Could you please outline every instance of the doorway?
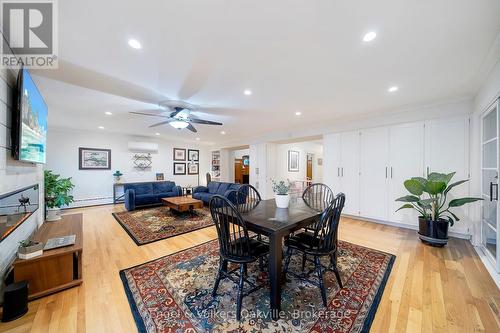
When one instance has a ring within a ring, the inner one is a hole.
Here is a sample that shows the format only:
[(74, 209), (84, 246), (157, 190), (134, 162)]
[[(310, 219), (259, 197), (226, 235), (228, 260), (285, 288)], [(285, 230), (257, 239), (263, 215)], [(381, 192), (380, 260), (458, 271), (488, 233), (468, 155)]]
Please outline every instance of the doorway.
[(243, 158), (235, 158), (234, 164), (235, 170), (234, 169), (235, 180), (234, 178), (235, 183), (245, 184), (249, 184), (249, 174), (250, 164), (249, 155), (245, 155), (241, 157)]
[(307, 153), (306, 168), (306, 177), (307, 185), (310, 185), (312, 181), (313, 177), (313, 163), (314, 155), (310, 153)]

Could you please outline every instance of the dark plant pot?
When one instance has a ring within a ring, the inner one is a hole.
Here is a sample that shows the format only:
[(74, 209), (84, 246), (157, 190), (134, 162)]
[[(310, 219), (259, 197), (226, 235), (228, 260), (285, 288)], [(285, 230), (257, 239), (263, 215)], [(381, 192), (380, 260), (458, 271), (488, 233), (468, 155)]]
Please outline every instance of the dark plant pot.
[(425, 219), (419, 216), (419, 237), (421, 241), (425, 244), (437, 247), (442, 247), (447, 244), (448, 240), (448, 229), (449, 223), (447, 220), (441, 219), (437, 221), (434, 221), (430, 219)]

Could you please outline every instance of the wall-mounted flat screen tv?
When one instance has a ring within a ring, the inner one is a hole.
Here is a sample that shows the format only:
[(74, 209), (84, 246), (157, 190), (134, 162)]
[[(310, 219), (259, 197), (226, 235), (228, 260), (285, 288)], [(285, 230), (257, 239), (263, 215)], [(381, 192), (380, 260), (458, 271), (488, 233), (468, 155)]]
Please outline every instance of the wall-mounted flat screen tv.
[(48, 112), (48, 108), (42, 96), (36, 86), (31, 76), (27, 70), (24, 68), (19, 71), (17, 92), (18, 108), (13, 111), (13, 133), (12, 137), (14, 158), (22, 161), (34, 163), (46, 163), (46, 157), (47, 120)]

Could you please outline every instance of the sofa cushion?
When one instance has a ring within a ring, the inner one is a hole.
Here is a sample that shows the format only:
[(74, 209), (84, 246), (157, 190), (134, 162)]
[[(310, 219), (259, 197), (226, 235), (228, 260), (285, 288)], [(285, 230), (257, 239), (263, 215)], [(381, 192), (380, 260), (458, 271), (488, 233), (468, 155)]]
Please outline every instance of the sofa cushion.
[(138, 183), (134, 184), (127, 184), (125, 187), (125, 191), (129, 189), (133, 189), (135, 190), (135, 194), (138, 195), (153, 194), (153, 187), (152, 183)]
[(210, 182), (207, 187), (208, 187), (208, 192), (214, 194), (216, 194), (221, 183), (217, 182)]
[(158, 203), (158, 199), (157, 195), (151, 194), (144, 194), (142, 195), (136, 195), (135, 201), (136, 205), (140, 206), (141, 205), (146, 205)]
[(229, 183), (221, 183), (217, 191), (217, 195), (218, 194), (223, 196), (225, 193), (229, 188), (231, 184)]
[(165, 182), (157, 182), (153, 183), (153, 193), (158, 194), (160, 193), (171, 192), (176, 183), (168, 181), (167, 181)]
[(209, 203), (210, 199), (212, 198), (213, 194), (207, 193), (198, 193), (198, 198), (194, 198), (200, 200), (201, 200), (206, 203)]
[(158, 201), (161, 201), (161, 198), (175, 197), (178, 196), (177, 192), (173, 191), (168, 192), (160, 193), (156, 194), (157, 198), (158, 196)]

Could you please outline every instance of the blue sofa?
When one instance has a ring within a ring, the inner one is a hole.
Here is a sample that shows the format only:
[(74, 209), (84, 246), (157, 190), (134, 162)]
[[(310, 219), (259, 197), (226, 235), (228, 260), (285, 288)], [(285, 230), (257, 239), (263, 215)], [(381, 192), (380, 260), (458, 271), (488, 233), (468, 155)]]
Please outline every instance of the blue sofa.
[(230, 195), (231, 191), (237, 190), (243, 185), (234, 183), (217, 182), (213, 181), (209, 182), (207, 186), (198, 186), (193, 189), (192, 197), (199, 200), (203, 201), (205, 204), (209, 204), (209, 202), (213, 195), (221, 195), (226, 197), (234, 203), (235, 201), (235, 195)]
[(161, 198), (181, 196), (182, 194), (182, 189), (180, 186), (176, 186), (174, 182), (168, 181), (163, 181), (161, 182), (152, 182), (130, 183), (124, 185), (125, 199), (125, 206), (128, 211), (132, 211), (141, 206), (148, 206), (161, 204)]

